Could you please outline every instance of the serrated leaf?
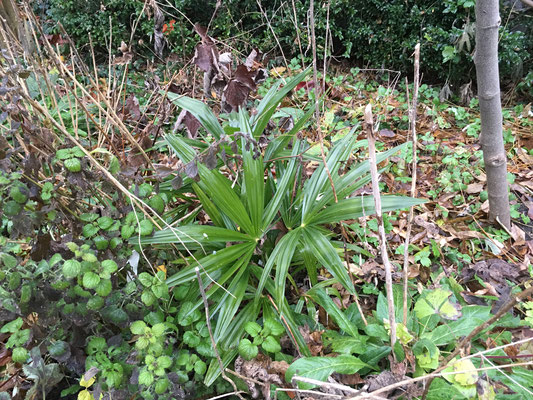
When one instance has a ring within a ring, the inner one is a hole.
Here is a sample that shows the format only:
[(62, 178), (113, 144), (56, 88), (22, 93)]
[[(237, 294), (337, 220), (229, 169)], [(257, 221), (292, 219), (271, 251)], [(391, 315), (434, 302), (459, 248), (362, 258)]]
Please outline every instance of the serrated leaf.
[(99, 230), (98, 226), (96, 226), (91, 223), (90, 224), (86, 224), (82, 229), (82, 233), (84, 237), (88, 238), (93, 236), (97, 234)]
[(109, 228), (113, 225), (113, 221), (114, 222), (112, 218), (105, 216), (103, 217), (98, 218), (97, 223), (100, 228), (104, 230), (108, 229)]
[(81, 171), (81, 163), (79, 159), (77, 158), (71, 158), (64, 160), (64, 165), (67, 170), (73, 173), (76, 173)]
[(147, 306), (151, 306), (156, 300), (156, 298), (153, 293), (149, 290), (144, 290), (141, 296), (141, 299), (143, 303)]
[(136, 335), (140, 335), (144, 334), (146, 326), (146, 323), (143, 321), (138, 320), (140, 321), (135, 321), (131, 324), (130, 329), (132, 333)]
[(84, 287), (88, 289), (92, 289), (96, 288), (99, 284), (101, 279), (100, 276), (95, 273), (91, 271), (84, 273), (83, 276), (82, 282)]
[(150, 386), (153, 382), (154, 381), (154, 377), (152, 373), (145, 368), (142, 368), (139, 374), (139, 378), (138, 381), (140, 385)]
[(111, 274), (117, 271), (118, 267), (115, 261), (111, 260), (104, 260), (103, 262), (102, 260), (101, 266), (107, 273)]
[(65, 261), (62, 268), (63, 275), (68, 279), (76, 278), (79, 274), (81, 270), (81, 263), (78, 261), (74, 259), (70, 259)]
[(96, 293), (100, 296), (105, 297), (109, 295), (111, 293), (112, 289), (112, 284), (110, 280), (108, 279), (102, 279), (98, 285), (95, 289)]

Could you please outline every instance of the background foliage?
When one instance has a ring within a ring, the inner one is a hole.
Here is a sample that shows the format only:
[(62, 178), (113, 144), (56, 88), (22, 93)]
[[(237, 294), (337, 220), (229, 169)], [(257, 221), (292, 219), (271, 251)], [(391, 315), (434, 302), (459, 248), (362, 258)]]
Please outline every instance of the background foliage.
[[(471, 56), (474, 49), (475, 20), (473, 0), (416, 1), (412, 0), (393, 0), (385, 2), (377, 0), (332, 0), (329, 12), (329, 27), (333, 41), (332, 54), (353, 59), (370, 68), (410, 69), (412, 64), (410, 57), (415, 44), (420, 40), (426, 81), (436, 81), (465, 82), (476, 75)], [(210, 27), (210, 35), (220, 38), (233, 38), (236, 48), (248, 50), (256, 46), (270, 55), (280, 55), (280, 50), (272, 36), (274, 31), (287, 59), (299, 55), (298, 35), (306, 58), (310, 57), (308, 22), (309, 1), (294, 1), (294, 8), (290, 2), (273, 1), (262, 4), (260, 9), (255, 0), (224, 1), (217, 11), (216, 1), (172, 0), (160, 5), (167, 15), (165, 22), (176, 21), (165, 33), (168, 40), (168, 49), (185, 56), (191, 52), (196, 40), (191, 22)], [(79, 46), (88, 44), (90, 32), (94, 46), (103, 51), (111, 36), (112, 47), (115, 51), (123, 40), (128, 43), (133, 23), (143, 9), (143, 2), (134, 0), (90, 2), (79, 0), (44, 0), (38, 4), (43, 18), (51, 18), (50, 28), (55, 30), (53, 21), (60, 21)], [(531, 20), (526, 13), (502, 4), (501, 9), (500, 72), (505, 79), (521, 78), (531, 60), (533, 37)], [(143, 17), (134, 38), (135, 50), (145, 53), (150, 49), (153, 33), (153, 21), (149, 12)], [(323, 54), (326, 34), (327, 2), (319, 2), (315, 5), (317, 40), (320, 54)]]

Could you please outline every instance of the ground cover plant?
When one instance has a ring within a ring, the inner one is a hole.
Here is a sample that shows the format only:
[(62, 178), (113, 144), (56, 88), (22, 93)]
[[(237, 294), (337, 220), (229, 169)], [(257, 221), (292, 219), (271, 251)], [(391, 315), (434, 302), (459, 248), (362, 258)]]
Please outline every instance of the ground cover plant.
[[(213, 398), (220, 395), (248, 398), (368, 398), (487, 399), (517, 399), (530, 397), (533, 377), (531, 366), (532, 292), (531, 106), (509, 103), (504, 110), (504, 138), (508, 155), (513, 225), (510, 230), (488, 223), (484, 167), (478, 140), (480, 126), (478, 101), (473, 97), (443, 99), (441, 88), (422, 84), (416, 111), (418, 142), (410, 141), (409, 113), (414, 88), (393, 72), (350, 69), (314, 77), (299, 59), (270, 65), (254, 52), (247, 57), (234, 53), (196, 25), (196, 55), (187, 69), (172, 71), (165, 66), (130, 70), (131, 61), (121, 49), (119, 61), (87, 67), (73, 46), (66, 61), (34, 20), (35, 36), (43, 38), (31, 57), (24, 57), (24, 47), (3, 28), (0, 32), (13, 45), (2, 51), (0, 98), (0, 221), (0, 399), (176, 399)], [(364, 112), (370, 102), (373, 108), (383, 217), (376, 219)], [(392, 267), (394, 309), (389, 311), (379, 233), (382, 222)], [(407, 246), (408, 297), (404, 304), (402, 280), (408, 208), (415, 207), (411, 238)], [(418, 159), (417, 198), (411, 196), (413, 146)], [(391, 311), (395, 318), (396, 344), (391, 344)]]

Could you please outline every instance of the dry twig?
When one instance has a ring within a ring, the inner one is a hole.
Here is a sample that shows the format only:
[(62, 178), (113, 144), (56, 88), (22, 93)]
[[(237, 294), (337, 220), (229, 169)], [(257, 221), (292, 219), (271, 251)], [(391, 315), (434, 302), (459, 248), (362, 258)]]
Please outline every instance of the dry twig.
[[(412, 172), (411, 193), (411, 197), (416, 197), (417, 163), (417, 147), (416, 124), (417, 109), (419, 82), (419, 76), (420, 44), (418, 43), (415, 47), (413, 94), (412, 104), (409, 115), (411, 132), (412, 132)], [(414, 216), (414, 208), (410, 206), (404, 249), (403, 278), (403, 323), (407, 325), (407, 311), (408, 290), (409, 244)]]
[(396, 342), (396, 331), (395, 312), (392, 281), (392, 267), (388, 255), (386, 243), (385, 229), (382, 216), (381, 205), (381, 200), (379, 188), (379, 179), (377, 167), (376, 156), (375, 141), (373, 123), (372, 109), (369, 103), (365, 109), (365, 126), (367, 133), (369, 153), (369, 160), (372, 183), (372, 188), (375, 205), (376, 215), (378, 223), (380, 238), (380, 244), (383, 263), (385, 268), (386, 282), (386, 290), (389, 314), (389, 320), (391, 332), (391, 346), (393, 350)]

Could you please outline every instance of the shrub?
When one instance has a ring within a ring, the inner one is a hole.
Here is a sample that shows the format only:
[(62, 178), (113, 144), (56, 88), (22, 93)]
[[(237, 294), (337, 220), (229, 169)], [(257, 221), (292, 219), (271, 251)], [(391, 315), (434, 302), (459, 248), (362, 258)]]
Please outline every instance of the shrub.
[[(373, 68), (392, 68), (404, 71), (410, 69), (412, 64), (411, 55), (416, 43), (420, 41), (425, 79), (458, 82), (466, 81), (476, 75), (471, 55), (475, 44), (474, 0), (446, 0), (442, 2), (406, 0), (393, 0), (386, 2), (375, 0), (333, 0), (330, 7), (330, 26), (335, 54), (351, 58)], [(176, 9), (192, 21), (206, 26), (210, 23), (210, 34), (220, 38), (233, 38), (248, 45), (247, 52), (254, 46), (266, 51), (280, 52), (277, 45), (273, 45), (272, 32), (266, 26), (266, 20), (255, 0), (227, 1), (217, 10), (215, 1), (203, 1), (201, 8), (195, 0), (174, 0), (171, 6), (160, 5), (167, 14), (165, 22), (175, 21), (165, 31), (169, 49), (179, 53), (190, 53), (197, 40), (190, 24)], [(135, 0), (91, 2), (76, 0), (48, 0), (48, 14), (54, 20), (62, 23), (78, 44), (87, 44), (89, 31), (98, 48), (104, 49), (109, 37), (109, 17), (112, 22), (113, 49), (117, 48), (122, 40), (128, 42), (133, 19), (138, 17), (143, 4)], [(501, 5), (502, 26), (500, 36), (500, 70), (502, 77), (516, 79), (522, 76), (523, 64), (529, 60), (532, 47), (530, 22), (520, 13), (511, 13), (511, 8)], [(297, 24), (294, 23), (294, 15), (291, 5), (280, 1), (263, 2), (262, 6), (287, 58), (300, 54), (296, 38), (299, 34), (306, 57), (310, 55), (308, 31), (304, 27), (308, 25), (307, 15), (309, 1), (301, 1), (296, 3)], [(321, 55), (325, 46), (327, 6), (316, 4), (316, 18), (317, 42)], [(152, 38), (153, 20), (143, 17), (134, 39), (141, 39), (148, 44)]]

